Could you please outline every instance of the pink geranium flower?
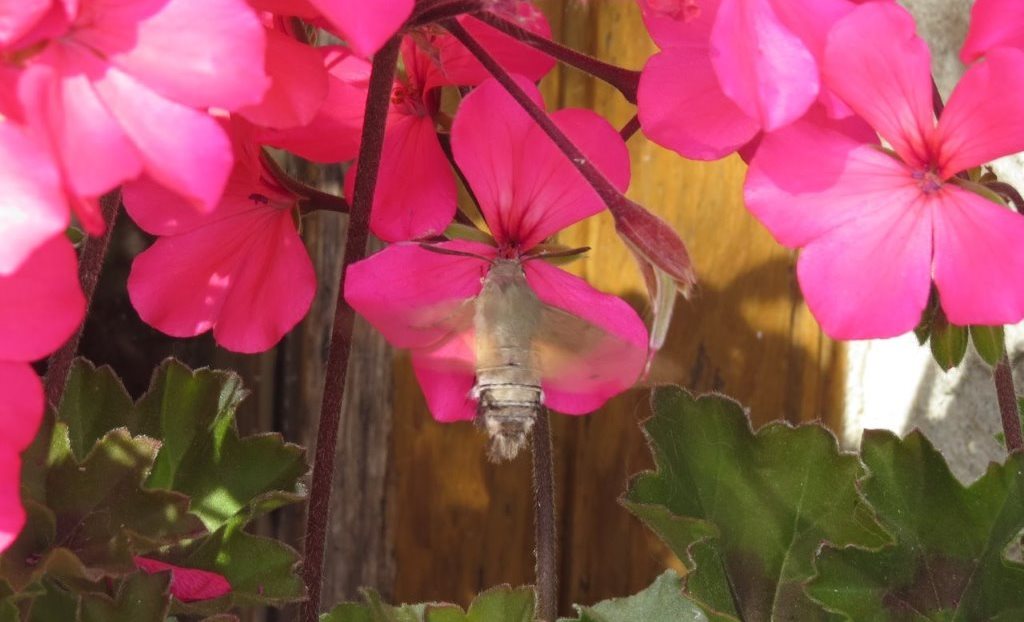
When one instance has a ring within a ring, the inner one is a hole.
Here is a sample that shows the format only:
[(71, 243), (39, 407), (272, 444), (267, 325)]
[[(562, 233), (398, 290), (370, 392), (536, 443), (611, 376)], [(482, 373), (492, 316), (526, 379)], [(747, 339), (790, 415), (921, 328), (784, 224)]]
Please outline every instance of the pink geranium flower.
[(686, 0), (638, 0), (649, 32), (661, 51), (650, 58), (643, 70), (638, 91), (638, 114), (644, 133), (654, 141), (689, 158), (707, 160), (721, 158), (755, 141), (760, 132), (779, 129), (802, 117), (820, 98), (835, 117), (848, 116), (848, 111), (821, 86), (819, 62), (827, 33), (833, 23), (856, 5), (848, 0), (700, 0), (699, 4)]
[(1024, 315), (1024, 217), (965, 188), (957, 173), (1024, 148), (1024, 99), (1024, 52), (1007, 48), (990, 51), (984, 60), (971, 67), (955, 89), (937, 124), (933, 117), (929, 51), (917, 34), (912, 16), (894, 4), (872, 3), (862, 6), (838, 23), (829, 37), (824, 70), (828, 85), (890, 144), (895, 154), (882, 149), (867, 128), (831, 124), (818, 115), (766, 136), (751, 165), (745, 187), (746, 204), (782, 244), (801, 249), (797, 273), (809, 306), (829, 336), (845, 339), (888, 337), (907, 332), (919, 322), (933, 280), (943, 309), (952, 323), (990, 325), (1018, 322)]
[(30, 444), (36, 433), (44, 412), (44, 397), (42, 385), (29, 363), (53, 352), (70, 336), (82, 320), (85, 304), (79, 285), (75, 252), (70, 243), (62, 236), (58, 236), (36, 248), (12, 274), (0, 276), (0, 396), (0, 429), (4, 429), (0, 441), (0, 551), (6, 549), (16, 538), (26, 520), (20, 499), (20, 452)]
[(960, 57), (965, 64), (970, 64), (993, 49), (1006, 46), (1024, 49), (1024, 3), (1014, 0), (976, 0), (972, 7), (969, 31), (962, 47)]
[(11, 87), (21, 108), (12, 115), (27, 125), (39, 144), (48, 147), (62, 174), (62, 183), (82, 223), (94, 234), (103, 228), (95, 198), (143, 172), (201, 206), (210, 207), (217, 202), (231, 167), (231, 148), (220, 126), (202, 109), (216, 107), (230, 110), (259, 102), (267, 86), (264, 65), (265, 34), (254, 12), (243, 0), (141, 0), (134, 2), (109, 2), (102, 0), (52, 1), (31, 4), (45, 11), (18, 11), (5, 29), (0, 25), (0, 66), (16, 86)]
[[(447, 33), (425, 32), (406, 37), (401, 44), (405, 75), (396, 82), (388, 118), (377, 186), (371, 218), (371, 229), (379, 237), (390, 242), (440, 235), (455, 215), (457, 196), (455, 177), (437, 135), (437, 120), (441, 86), (475, 86), (489, 75), (468, 50)], [(465, 15), (459, 20), (507, 70), (521, 73), (532, 81), (538, 81), (555, 66), (554, 60), (474, 18)], [(522, 25), (544, 36), (550, 36), (550, 28), (544, 16), (526, 1), (515, 4)], [(346, 178), (346, 193), (351, 196), (358, 167), (351, 167)]]
[(210, 213), (197, 213), (180, 197), (146, 178), (125, 185), (123, 193), (125, 208), (139, 226), (160, 239), (135, 258), (128, 280), (128, 294), (141, 318), (155, 328), (175, 337), (191, 337), (212, 329), (219, 345), (236, 352), (257, 352), (269, 349), (307, 313), (316, 289), (314, 268), (296, 229), (296, 195), (278, 185), (262, 160), (260, 146), (253, 141), (251, 128), (238, 119), (229, 125), (235, 148), (235, 165), (222, 198)]
[(161, 572), (169, 572), (171, 576), (170, 583), (170, 591), (173, 597), (183, 602), (192, 602), (217, 598), (229, 594), (232, 588), (230, 584), (225, 577), (215, 572), (178, 566), (150, 558), (136, 556), (134, 560), (137, 567), (148, 574), (153, 574)]
[[(563, 228), (605, 209), (601, 200), (545, 134), (493, 79), (479, 86), (461, 104), (452, 129), (452, 146), (455, 160), (464, 173), (495, 239), (496, 246), (464, 241), (438, 243), (435, 252), (414, 244), (396, 244), (348, 269), (345, 296), (349, 304), (376, 326), (395, 347), (412, 349), (412, 362), (433, 416), (440, 421), (473, 420), (476, 408), (471, 392), (474, 385), (476, 359), (472, 306), (492, 265), (499, 260), (515, 262), (540, 302), (576, 319), (576, 323), (601, 336), (595, 343), (574, 350), (555, 347), (539, 355), (545, 401), (551, 408), (569, 414), (589, 413), (635, 382), (644, 367), (647, 336), (642, 320), (621, 299), (595, 291), (587, 283), (533, 256), (539, 243)], [(628, 185), (628, 152), (612, 126), (587, 110), (560, 110), (551, 117), (619, 188)], [(530, 81), (519, 81), (540, 102), (540, 94)]]

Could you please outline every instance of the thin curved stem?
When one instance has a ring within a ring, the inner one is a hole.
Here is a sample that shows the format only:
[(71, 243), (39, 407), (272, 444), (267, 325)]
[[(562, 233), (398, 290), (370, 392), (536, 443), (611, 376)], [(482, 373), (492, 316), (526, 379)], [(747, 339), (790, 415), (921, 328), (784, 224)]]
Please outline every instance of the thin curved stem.
[(481, 63), (552, 140), (580, 172), (614, 214), (627, 199), (619, 191), (554, 123), (547, 114), (462, 26), (453, 19), (444, 21), (441, 25), (460, 41)]
[(303, 622), (317, 622), (319, 615), (326, 536), (334, 472), (335, 455), (355, 317), (354, 311), (344, 301), (345, 280), (347, 267), (364, 257), (369, 235), (369, 219), (381, 159), (387, 115), (399, 51), (400, 37), (395, 35), (373, 58), (360, 150), (357, 162), (358, 170), (348, 224), (345, 248), (339, 279), (338, 296), (327, 360), (324, 390), (314, 456), (314, 464), (309, 498), (304, 551), (303, 574), (309, 598), (303, 605), (300, 618)]
[[(121, 203), (120, 188), (101, 196), (99, 203), (106, 228), (100, 236), (85, 239), (79, 263), (80, 282), (86, 302), (86, 317), (89, 312), (108, 249)], [(54, 407), (58, 407), (66, 385), (72, 363), (76, 355), (85, 324), (84, 318), (77, 330), (50, 359), (44, 383), (44, 388), (47, 401)]]
[(535, 500), (535, 541), (537, 605), (535, 619), (541, 622), (555, 622), (558, 615), (557, 522), (554, 492), (554, 470), (552, 441), (548, 411), (542, 407), (537, 414), (532, 437), (533, 480)]
[(605, 82), (619, 90), (630, 103), (636, 104), (640, 72), (613, 65), (563, 45), (520, 26), (492, 12), (478, 12), (473, 16), (512, 37), (564, 63), (587, 73)]
[(620, 131), (620, 136), (624, 141), (628, 141), (641, 127), (639, 120), (638, 115), (634, 115)]
[(1020, 193), (1013, 185), (1006, 182), (996, 180), (987, 182), (984, 185), (1007, 200), (1012, 203), (1018, 213), (1024, 213), (1024, 198)]
[(1022, 430), (1020, 413), (1007, 353), (1004, 353), (994, 370), (994, 380), (1006, 447), (1010, 454), (1024, 451), (1024, 438), (1022, 438)]

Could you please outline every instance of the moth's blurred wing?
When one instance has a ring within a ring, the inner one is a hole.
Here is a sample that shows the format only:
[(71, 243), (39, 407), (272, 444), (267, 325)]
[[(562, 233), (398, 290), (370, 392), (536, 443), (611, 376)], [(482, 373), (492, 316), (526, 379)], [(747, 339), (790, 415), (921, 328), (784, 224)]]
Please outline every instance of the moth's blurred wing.
[(538, 364), (542, 370), (542, 385), (545, 395), (545, 403), (554, 410), (567, 414), (584, 414), (595, 410), (611, 397), (633, 386), (642, 373), (647, 354), (648, 334), (643, 322), (633, 309), (620, 298), (596, 290), (582, 279), (541, 261), (528, 261), (524, 266), (528, 283), (544, 307), (533, 342)]
[(609, 393), (617, 393), (633, 385), (640, 375), (646, 355), (645, 349), (592, 323), (551, 306), (544, 306), (540, 326), (534, 338), (533, 345), (537, 363), (544, 379), (544, 387), (547, 392), (554, 388), (573, 393), (603, 395)]
[[(345, 300), (384, 335), (394, 347), (416, 350), (436, 347), (472, 325), (473, 301), (481, 292), (482, 280), (491, 262), (481, 254), (489, 249), (484, 245), (461, 241), (441, 244), (442, 250), (462, 253), (455, 254), (428, 251), (418, 245), (395, 244), (372, 256), (349, 267), (345, 287)], [(466, 256), (468, 252), (478, 256)]]
[(409, 317), (409, 329), (420, 335), (420, 341), (417, 348), (436, 349), (461, 335), (464, 339), (471, 338), (475, 308), (475, 298), (460, 300), (450, 300), (432, 306), (418, 308)]

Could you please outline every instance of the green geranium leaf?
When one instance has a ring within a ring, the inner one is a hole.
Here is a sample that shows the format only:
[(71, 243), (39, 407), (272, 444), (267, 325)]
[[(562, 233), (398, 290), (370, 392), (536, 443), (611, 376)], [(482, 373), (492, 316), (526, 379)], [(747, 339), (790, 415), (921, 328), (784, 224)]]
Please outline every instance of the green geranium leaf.
[(531, 587), (514, 588), (502, 586), (487, 590), (477, 596), (466, 611), (455, 605), (439, 603), (395, 606), (384, 604), (377, 593), (371, 590), (364, 590), (365, 604), (353, 603), (343, 603), (337, 606), (329, 613), (321, 616), (320, 622), (534, 622), (534, 591)]
[[(210, 532), (218, 529), (252, 502), (280, 492), (289, 494), (288, 503), (301, 498), (298, 480), (308, 469), (302, 447), (284, 442), (279, 434), (261, 434), (239, 439), (234, 417), (237, 406), (246, 395), (239, 378), (235, 373), (206, 370), (193, 371), (173, 360), (167, 360), (157, 370), (150, 389), (136, 405), (137, 432), (163, 439), (163, 444), (146, 486), (180, 491), (192, 499), (191, 511), (200, 517)], [(285, 498), (278, 495), (275, 503), (262, 509), (272, 509), (285, 503)]]
[(633, 622), (637, 621), (652, 622), (708, 622), (709, 617), (699, 606), (682, 594), (682, 580), (675, 572), (670, 570), (661, 575), (650, 587), (633, 596), (605, 601), (591, 607), (577, 607), (579, 614), (578, 618), (560, 620), (560, 622)]
[(807, 597), (802, 584), (814, 574), (813, 557), (823, 541), (846, 545), (880, 546), (889, 540), (859, 496), (855, 484), (864, 471), (856, 456), (840, 454), (835, 438), (821, 426), (807, 425), (794, 428), (782, 423), (769, 424), (754, 434), (740, 405), (719, 395), (695, 399), (680, 388), (668, 387), (656, 390), (652, 399), (654, 416), (644, 424), (658, 470), (640, 475), (633, 481), (622, 503), (657, 533), (691, 570), (685, 581), (686, 593), (714, 614), (746, 620), (826, 620), (837, 619)]
[(387, 605), (381, 601), (379, 594), (372, 590), (364, 590), (363, 595), (366, 603), (343, 603), (338, 605), (328, 613), (321, 615), (320, 622), (426, 622), (426, 605), (405, 605), (398, 607)]
[(52, 466), (47, 475), (46, 505), (56, 516), (56, 545), (73, 551), (88, 565), (101, 565), (121, 556), (111, 554), (129, 540), (145, 549), (176, 543), (204, 532), (202, 525), (188, 514), (189, 498), (176, 492), (144, 489), (142, 485), (160, 446), (158, 442), (146, 437), (134, 437), (124, 428), (107, 433), (94, 447), (83, 461), (66, 460)]
[(428, 606), (426, 622), (534, 622), (535, 593), (531, 587), (512, 588), (504, 586), (490, 589), (477, 595), (465, 613), (455, 606), (435, 605)]
[(103, 594), (93, 593), (84, 593), (80, 599), (78, 622), (164, 622), (170, 603), (169, 585), (170, 573), (147, 574), (140, 572), (128, 577), (121, 583), (114, 599)]
[(105, 366), (98, 369), (85, 359), (77, 359), (68, 375), (68, 382), (58, 412), (58, 420), (67, 424), (71, 450), (78, 460), (83, 460), (93, 446), (111, 430), (124, 427), (130, 428), (134, 405), (122, 382), (110, 368)]
[[(28, 516), (26, 527), (12, 546), (0, 559), (0, 576), (20, 590), (47, 574), (68, 580), (95, 581), (104, 576), (120, 576), (134, 571), (133, 554), (180, 542), (206, 533), (200, 521), (188, 513), (189, 499), (177, 492), (143, 489), (142, 484), (155, 458), (159, 444), (151, 438), (133, 436), (124, 428), (108, 433), (95, 444), (80, 464), (71, 453), (61, 453), (46, 471), (40, 500), (25, 499)], [(66, 438), (67, 427), (57, 423), (53, 438)]]
[[(211, 571), (223, 575), (232, 586), (231, 599), (215, 604), (222, 610), (231, 603), (238, 605), (280, 605), (297, 601), (304, 596), (304, 585), (296, 570), (300, 557), (299, 553), (280, 541), (251, 534), (243, 529), (252, 517), (243, 513), (230, 520), (216, 531), (183, 547), (169, 550), (158, 558), (174, 565)], [(195, 607), (182, 607), (183, 612), (196, 613)], [(207, 615), (218, 612), (206, 610)]]
[(1024, 455), (1014, 455), (1003, 465), (992, 465), (983, 477), (967, 488), (954, 477), (942, 457), (918, 431), (902, 440), (888, 432), (865, 432), (861, 453), (870, 473), (861, 486), (865, 497), (875, 508), (882, 523), (894, 535), (894, 544), (873, 549), (825, 545), (816, 563), (818, 574), (807, 587), (813, 599), (850, 620), (896, 621), (903, 620), (937, 621), (1024, 620), (1024, 565), (1006, 558), (1007, 547), (1018, 544), (1024, 524)]
[(41, 582), (42, 593), (36, 596), (32, 603), (31, 614), (29, 618), (30, 622), (74, 621), (77, 619), (78, 599), (76, 595), (61, 587), (53, 580), (47, 579)]

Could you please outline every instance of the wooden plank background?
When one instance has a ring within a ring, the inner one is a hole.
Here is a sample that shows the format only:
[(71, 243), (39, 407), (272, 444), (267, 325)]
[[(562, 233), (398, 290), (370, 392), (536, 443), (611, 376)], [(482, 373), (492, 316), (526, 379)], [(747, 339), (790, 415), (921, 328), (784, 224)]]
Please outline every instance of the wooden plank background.
[[(528, 455), (509, 465), (491, 465), (485, 458), (485, 439), (469, 424), (440, 425), (430, 418), (404, 353), (394, 353), (362, 322), (355, 338), (358, 357), (349, 378), (332, 515), (324, 604), (358, 597), (358, 586), (372, 586), (394, 601), (443, 600), (466, 604), (477, 591), (498, 583), (524, 584), (532, 581), (532, 504)], [(778, 246), (741, 205), (742, 164), (736, 157), (713, 163), (689, 163), (637, 135), (629, 143), (634, 168), (630, 196), (668, 220), (688, 243), (701, 282), (691, 300), (680, 300), (663, 355), (672, 380), (698, 392), (717, 390), (743, 401), (758, 423), (773, 419), (839, 421), (844, 380), (841, 349), (822, 336), (801, 300), (793, 272), (794, 254)], [(307, 444), (314, 438), (345, 222), (334, 213), (305, 218), (303, 231), (321, 282), (310, 316), (274, 351), (253, 358), (216, 350), (209, 337), (172, 341), (141, 325), (127, 301), (124, 283), (131, 257), (145, 245), (143, 235), (122, 218), (82, 351), (95, 362), (113, 364), (137, 396), (146, 386), (150, 371), (162, 357), (174, 354), (194, 366), (211, 365), (238, 369), (253, 392), (240, 413), (240, 426), (248, 430), (281, 429), (289, 440)], [(617, 503), (630, 475), (651, 465), (637, 424), (648, 415), (646, 389), (636, 389), (614, 400), (601, 412), (585, 417), (553, 417), (561, 536), (562, 608), (638, 591), (676, 559)], [(560, 41), (606, 60), (637, 70), (654, 50), (631, 0), (544, 0), (540, 3)], [(589, 256), (568, 266), (600, 289), (622, 295), (643, 314), (646, 310), (641, 280), (629, 253), (615, 235), (610, 218), (602, 215), (571, 228), (560, 240), (593, 248)], [(614, 90), (570, 69), (559, 68), (541, 84), (550, 108), (576, 106), (594, 109), (620, 128), (635, 112)], [(294, 508), (262, 523), (259, 530), (280, 535), (301, 550), (302, 508)], [(336, 172), (298, 171), (333, 192), (338, 188)], [(291, 611), (254, 615), (249, 620), (289, 620)]]

